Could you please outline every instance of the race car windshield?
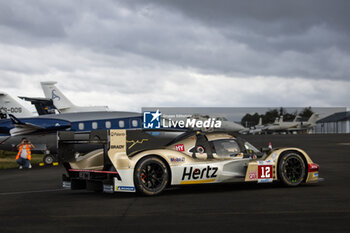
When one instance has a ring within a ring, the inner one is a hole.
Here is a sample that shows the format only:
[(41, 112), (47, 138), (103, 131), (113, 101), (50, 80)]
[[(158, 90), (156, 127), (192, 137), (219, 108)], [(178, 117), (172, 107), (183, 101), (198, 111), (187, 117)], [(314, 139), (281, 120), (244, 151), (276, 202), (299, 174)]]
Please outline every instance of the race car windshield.
[(239, 152), (240, 154), (240, 149), (238, 143), (234, 140), (230, 139), (220, 140), (212, 141), (213, 145), (213, 148), (217, 156), (222, 158), (226, 158), (235, 157)]
[(248, 142), (246, 142), (245, 141), (244, 146), (247, 151), (251, 150), (256, 153), (260, 153), (260, 151), (255, 147)]

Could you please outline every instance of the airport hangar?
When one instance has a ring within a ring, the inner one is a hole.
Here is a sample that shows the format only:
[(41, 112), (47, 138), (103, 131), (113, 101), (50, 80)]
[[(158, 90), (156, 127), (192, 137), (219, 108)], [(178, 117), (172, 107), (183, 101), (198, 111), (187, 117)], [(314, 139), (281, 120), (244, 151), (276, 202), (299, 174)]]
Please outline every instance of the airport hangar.
[(316, 122), (315, 133), (325, 133), (323, 134), (332, 133), (350, 133), (350, 111), (345, 111), (347, 112), (338, 112), (319, 120)]

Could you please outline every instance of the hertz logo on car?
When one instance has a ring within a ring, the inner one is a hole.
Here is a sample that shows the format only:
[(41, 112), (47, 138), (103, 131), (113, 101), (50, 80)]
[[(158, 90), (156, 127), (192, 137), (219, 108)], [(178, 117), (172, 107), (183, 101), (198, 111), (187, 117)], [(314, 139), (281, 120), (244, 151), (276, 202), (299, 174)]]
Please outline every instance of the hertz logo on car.
[[(213, 167), (209, 166), (200, 169), (198, 168), (189, 167), (187, 170), (187, 167), (185, 167), (183, 172), (181, 185), (182, 184), (187, 184), (204, 183), (213, 182), (217, 176), (218, 167)], [(204, 177), (204, 181), (203, 179)]]

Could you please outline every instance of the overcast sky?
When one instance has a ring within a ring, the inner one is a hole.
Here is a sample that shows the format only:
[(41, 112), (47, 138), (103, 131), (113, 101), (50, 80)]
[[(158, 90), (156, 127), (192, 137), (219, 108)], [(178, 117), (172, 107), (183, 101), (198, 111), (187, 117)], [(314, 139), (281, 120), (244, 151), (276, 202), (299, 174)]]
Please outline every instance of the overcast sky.
[(273, 106), (349, 106), (350, 90), (350, 1), (307, 1), (277, 1), (189, 0), (89, 0), (83, 1), (61, 0), (49, 1), (41, 0), (0, 0), (0, 70), (1, 90), (13, 95), (43, 96), (39, 81), (57, 81), (60, 89), (78, 105), (108, 105), (110, 109), (140, 111), (142, 106), (208, 106), (212, 107)]

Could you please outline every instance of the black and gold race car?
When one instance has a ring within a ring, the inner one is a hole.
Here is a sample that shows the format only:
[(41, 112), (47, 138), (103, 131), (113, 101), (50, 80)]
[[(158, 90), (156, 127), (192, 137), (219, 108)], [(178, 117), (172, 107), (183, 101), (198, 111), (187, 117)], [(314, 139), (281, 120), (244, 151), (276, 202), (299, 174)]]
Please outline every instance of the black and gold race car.
[[(62, 132), (59, 136), (59, 155), (68, 173), (63, 176), (63, 187), (74, 189), (90, 189), (108, 192), (138, 192), (148, 195), (155, 195), (161, 193), (167, 186), (178, 185), (235, 182), (248, 182), (267, 183), (277, 181), (289, 186), (297, 186), (303, 183), (319, 182), (319, 166), (313, 162), (306, 152), (298, 148), (289, 147), (272, 149), (261, 151), (243, 139), (224, 132), (207, 133), (198, 131), (174, 132), (135, 130), (111, 130), (99, 132), (92, 132), (88, 139), (78, 140), (72, 132)], [(83, 143), (101, 145), (101, 148), (82, 156), (77, 157), (74, 149), (76, 145)]]

